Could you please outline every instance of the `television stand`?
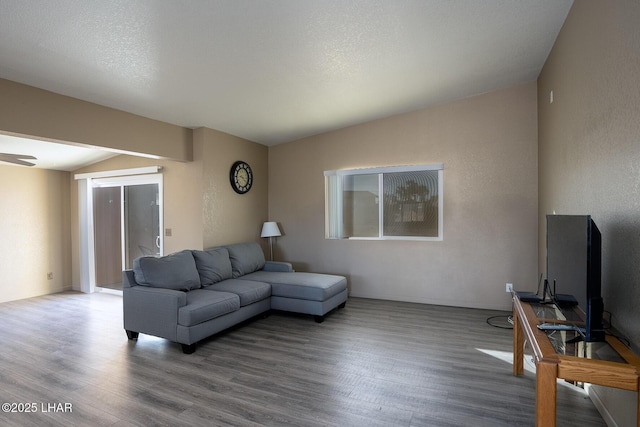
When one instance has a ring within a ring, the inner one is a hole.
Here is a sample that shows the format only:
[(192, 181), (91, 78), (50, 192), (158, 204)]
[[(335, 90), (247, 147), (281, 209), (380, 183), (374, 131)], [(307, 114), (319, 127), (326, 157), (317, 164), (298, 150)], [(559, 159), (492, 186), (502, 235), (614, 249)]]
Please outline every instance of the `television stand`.
[[(556, 425), (556, 410), (557, 378), (575, 382), (589, 383), (638, 392), (640, 385), (640, 359), (617, 338), (607, 335), (604, 342), (581, 342), (566, 346), (564, 340), (582, 336), (573, 325), (559, 319), (553, 314), (561, 311), (557, 306), (523, 302), (514, 293), (513, 300), (513, 374), (516, 376), (524, 374), (524, 348), (525, 337), (531, 348), (536, 368), (536, 427), (552, 427)], [(637, 426), (640, 427), (640, 397), (636, 412)], [(552, 324), (562, 329), (545, 330), (545, 324)], [(611, 355), (611, 360), (596, 359), (602, 355)], [(562, 345), (557, 345), (556, 334), (561, 337)], [(579, 313), (578, 307), (572, 307), (572, 312)]]

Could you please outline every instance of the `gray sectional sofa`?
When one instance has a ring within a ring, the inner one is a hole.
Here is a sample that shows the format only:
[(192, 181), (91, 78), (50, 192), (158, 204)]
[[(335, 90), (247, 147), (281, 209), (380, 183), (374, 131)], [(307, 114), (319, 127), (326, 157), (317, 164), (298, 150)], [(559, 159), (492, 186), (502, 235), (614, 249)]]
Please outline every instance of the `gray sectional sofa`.
[(184, 353), (189, 354), (195, 351), (197, 343), (205, 338), (253, 317), (267, 313), (272, 309), (313, 315), (318, 323), (324, 321), (325, 315), (337, 307), (344, 307), (347, 299), (347, 282), (345, 277), (325, 274), (294, 272), (290, 263), (265, 261), (263, 251), (257, 243), (240, 243), (206, 250), (185, 250), (162, 257), (142, 257), (134, 260), (134, 269), (123, 271), (123, 304), (124, 328), (129, 339), (136, 340), (139, 333), (161, 337), (181, 344)]

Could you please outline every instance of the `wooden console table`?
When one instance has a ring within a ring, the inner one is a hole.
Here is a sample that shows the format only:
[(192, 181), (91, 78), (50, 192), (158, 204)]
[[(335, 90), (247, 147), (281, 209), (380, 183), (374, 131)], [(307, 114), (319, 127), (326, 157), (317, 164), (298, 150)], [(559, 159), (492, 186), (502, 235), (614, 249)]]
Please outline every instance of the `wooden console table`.
[[(524, 374), (524, 350), (525, 336), (531, 347), (536, 368), (536, 427), (556, 426), (556, 409), (557, 377), (568, 381), (588, 383), (639, 392), (640, 370), (640, 359), (617, 338), (607, 335), (605, 343), (587, 343), (565, 344), (566, 340), (573, 338), (577, 332), (569, 331), (544, 332), (536, 327), (542, 323), (575, 324), (585, 317), (576, 309), (571, 314), (561, 310), (552, 304), (545, 305), (534, 303), (522, 302), (514, 293), (513, 300), (513, 353), (514, 357), (513, 374), (516, 376)], [(638, 398), (637, 425), (640, 427), (640, 397)], [(574, 315), (579, 316), (578, 320), (570, 317)]]

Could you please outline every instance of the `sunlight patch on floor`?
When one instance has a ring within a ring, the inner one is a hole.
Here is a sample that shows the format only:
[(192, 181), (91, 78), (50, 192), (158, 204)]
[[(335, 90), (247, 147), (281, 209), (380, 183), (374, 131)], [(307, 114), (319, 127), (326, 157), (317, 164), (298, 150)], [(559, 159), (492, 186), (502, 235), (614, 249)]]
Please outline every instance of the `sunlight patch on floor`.
[[(509, 352), (493, 350), (476, 348), (476, 350), (493, 357), (497, 359), (508, 363), (513, 365), (513, 352)], [(535, 366), (528, 355), (525, 355), (525, 361), (524, 366), (525, 370), (534, 374), (535, 374), (536, 370)]]
[[(498, 351), (494, 350), (476, 348), (476, 350), (493, 357), (497, 359), (508, 363), (513, 365), (513, 352)], [(524, 359), (524, 367), (525, 371), (535, 374), (536, 370), (535, 364), (533, 361), (533, 356), (525, 354)], [(580, 387), (574, 386), (573, 384), (569, 383), (562, 379), (558, 379), (557, 382), (560, 385), (573, 388), (573, 389), (578, 390), (586, 394), (585, 390)]]

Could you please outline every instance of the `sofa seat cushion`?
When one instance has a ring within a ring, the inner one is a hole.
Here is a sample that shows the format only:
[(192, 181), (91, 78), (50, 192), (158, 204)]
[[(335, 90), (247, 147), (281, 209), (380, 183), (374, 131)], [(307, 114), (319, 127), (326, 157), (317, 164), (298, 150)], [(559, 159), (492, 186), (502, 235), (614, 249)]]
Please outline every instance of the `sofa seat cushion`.
[(325, 301), (343, 291), (347, 288), (347, 281), (345, 277), (341, 276), (325, 274), (298, 272), (276, 272), (259, 271), (243, 276), (243, 279), (261, 281), (271, 284), (271, 295), (275, 296), (315, 301)]
[(157, 257), (147, 256), (134, 259), (133, 267), (135, 280), (139, 285), (153, 287), (187, 291), (200, 288), (201, 286), (200, 278), (192, 252), (189, 250), (184, 250), (172, 254), (161, 257)]
[(238, 295), (241, 307), (263, 300), (271, 296), (271, 286), (267, 283), (256, 281), (237, 279), (229, 279), (204, 288), (204, 290), (215, 290), (213, 291), (232, 293)]
[(222, 292), (218, 292), (202, 289), (197, 289), (186, 293), (187, 305), (179, 308), (178, 315), (178, 324), (184, 326), (192, 326), (221, 316), (235, 311), (240, 308), (240, 300), (237, 294)]
[(203, 251), (197, 250), (192, 251), (202, 286), (206, 286), (232, 278), (232, 268), (229, 256), (229, 251), (225, 248), (216, 248)]

